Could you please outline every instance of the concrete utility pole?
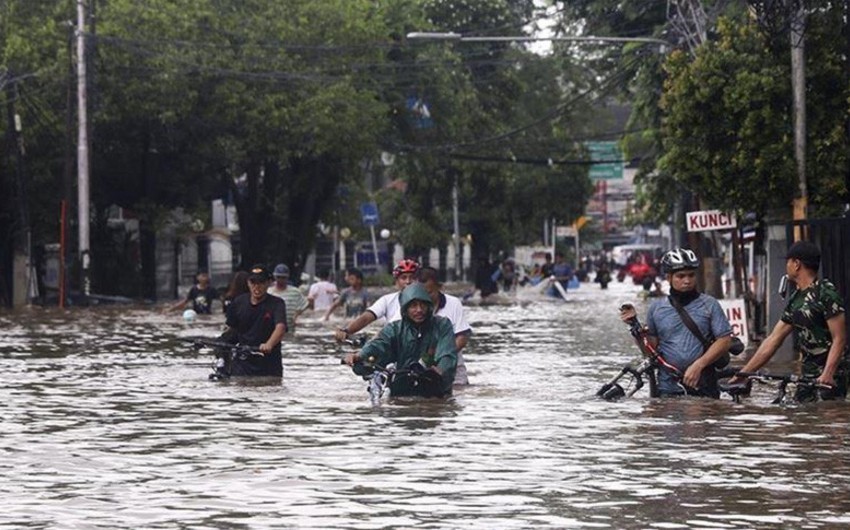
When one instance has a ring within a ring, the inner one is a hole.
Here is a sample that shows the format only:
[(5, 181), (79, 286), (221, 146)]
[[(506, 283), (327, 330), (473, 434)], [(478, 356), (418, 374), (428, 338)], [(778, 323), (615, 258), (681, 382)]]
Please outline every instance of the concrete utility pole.
[[(802, 3), (793, 14), (790, 26), (792, 83), (794, 115), (794, 150), (798, 179), (798, 195), (793, 204), (793, 219), (797, 221), (807, 219), (808, 198), (806, 172), (806, 132), (805, 59), (805, 38), (806, 14)], [(800, 239), (804, 236), (799, 230), (795, 230), (795, 239)], [(793, 7), (794, 0), (789, 0), (789, 7)]]
[(452, 191), (453, 221), (454, 237), (455, 267), (455, 281), (461, 281), (462, 277), (462, 261), (461, 238), (459, 226), (459, 199), (458, 178), (457, 171), (453, 171), (454, 177)]
[(82, 289), (84, 296), (88, 297), (90, 293), (90, 210), (89, 165), (87, 107), (87, 79), (85, 38), (86, 28), (86, 11), (85, 0), (77, 0), (77, 26), (76, 30), (77, 52), (77, 88), (78, 116), (78, 143), (77, 147), (78, 155), (77, 165), (78, 171), (78, 218), (79, 240), (78, 249), (82, 275)]
[[(791, 81), (794, 98), (794, 158), (797, 163), (797, 178), (799, 185), (798, 197), (794, 201), (794, 221), (806, 219), (809, 199), (809, 194), (806, 184), (806, 36), (806, 12), (802, 5), (792, 14), (791, 25)], [(793, 0), (789, 0), (789, 4), (793, 4)]]
[(9, 72), (10, 81), (5, 86), (7, 101), (9, 148), (15, 163), (15, 193), (18, 209), (18, 220), (20, 227), (16, 236), (13, 269), (14, 278), (13, 283), (12, 301), (13, 305), (30, 302), (36, 295), (36, 279), (33, 273), (31, 231), (28, 204), (28, 188), (24, 173), (24, 143), (22, 135), (23, 130), (21, 118), (15, 107), (16, 101), (20, 99), (18, 84), (19, 79), (15, 78), (14, 72)]

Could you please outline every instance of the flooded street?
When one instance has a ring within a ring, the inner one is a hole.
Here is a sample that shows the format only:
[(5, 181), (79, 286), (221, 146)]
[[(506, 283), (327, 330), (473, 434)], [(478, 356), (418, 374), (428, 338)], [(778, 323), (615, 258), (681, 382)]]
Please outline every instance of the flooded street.
[(211, 357), (197, 353), (179, 338), (216, 335), (224, 319), (220, 314), (185, 325), (178, 314), (162, 315), (150, 308), (34, 309), (0, 315), (0, 362), (3, 368), (0, 492), (4, 501), (0, 524), (4, 528), (72, 529), (105, 528), (499, 528), (833, 528), (850, 526), (850, 406), (844, 402), (796, 407), (770, 405), (773, 389), (759, 386), (745, 403), (694, 399), (650, 400), (646, 389), (627, 402), (610, 403), (594, 398), (594, 392), (638, 352), (615, 310), (623, 302), (635, 302), (643, 319), (646, 303), (638, 300), (635, 285), (614, 283), (608, 293), (586, 283), (566, 303), (529, 295), (518, 305), (466, 308), (474, 333), (466, 354), (472, 384), (447, 400), (398, 399), (371, 406), (363, 381), (338, 362), (346, 350), (330, 339), (334, 323), (306, 319), (295, 338), (284, 344), (284, 381), (208, 382)]

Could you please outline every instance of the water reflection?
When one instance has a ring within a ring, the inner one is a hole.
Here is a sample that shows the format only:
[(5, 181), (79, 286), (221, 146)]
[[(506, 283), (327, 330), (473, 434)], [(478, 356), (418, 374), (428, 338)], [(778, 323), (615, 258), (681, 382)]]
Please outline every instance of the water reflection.
[(176, 316), (162, 316), (144, 309), (34, 310), (0, 315), (0, 361), (4, 370), (0, 486), (5, 503), (0, 522), (6, 528), (381, 528), (393, 527), (579, 528), (829, 528), (848, 525), (848, 407), (844, 402), (783, 408), (771, 405), (772, 389), (760, 388), (743, 404), (695, 399), (649, 400), (642, 390), (635, 399), (617, 403), (600, 402), (592, 395), (622, 364), (635, 358), (635, 348), (615, 312), (620, 303), (636, 300), (633, 286), (613, 284), (609, 293), (586, 285), (566, 303), (529, 297), (522, 305), (468, 308), (475, 332), (466, 355), (473, 384), (446, 400), (395, 399), (372, 407), (363, 381), (338, 363), (345, 350), (329, 341), (332, 324), (305, 320), (297, 337), (284, 346), (284, 380), (207, 382), (211, 359), (194, 351), (180, 338), (217, 335), (223, 319), (217, 314), (187, 326)]

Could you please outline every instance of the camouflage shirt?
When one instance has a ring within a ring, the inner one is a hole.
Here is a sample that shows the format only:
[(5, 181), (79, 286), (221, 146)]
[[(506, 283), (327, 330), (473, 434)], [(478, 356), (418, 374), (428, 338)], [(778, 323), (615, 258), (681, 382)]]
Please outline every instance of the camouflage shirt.
[(780, 319), (794, 328), (797, 345), (802, 354), (805, 368), (824, 367), (832, 342), (832, 337), (828, 327), (827, 320), (845, 312), (843, 301), (835, 286), (828, 279), (819, 279), (806, 289), (795, 291), (789, 301)]

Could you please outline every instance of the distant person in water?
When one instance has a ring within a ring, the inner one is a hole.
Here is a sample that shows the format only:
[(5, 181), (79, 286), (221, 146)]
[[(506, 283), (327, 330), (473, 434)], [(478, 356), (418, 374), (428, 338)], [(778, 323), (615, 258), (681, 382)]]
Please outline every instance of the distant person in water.
[(293, 287), (289, 284), (290, 271), (287, 265), (280, 263), (275, 268), (273, 272), (274, 282), (267, 290), (268, 294), (281, 298), (286, 303), (287, 319), (287, 332), (290, 336), (294, 334), (296, 328), (298, 316), (302, 314), (308, 307), (308, 302), (301, 292), (297, 288)]
[(324, 320), (328, 320), (335, 310), (340, 307), (344, 307), (345, 318), (355, 318), (362, 314), (367, 308), (369, 299), (369, 294), (367, 290), (363, 285), (364, 278), (361, 269), (351, 267), (346, 272), (345, 280), (349, 287), (343, 290), (342, 294), (335, 300), (324, 316)]
[(210, 285), (210, 278), (206, 271), (197, 272), (196, 279), (196, 283), (187, 294), (186, 298), (166, 308), (167, 312), (185, 309), (187, 305), (191, 304), (194, 311), (198, 314), (210, 314), (212, 310), (212, 302), (218, 299), (218, 293), (216, 289)]
[(336, 285), (330, 282), (331, 274), (329, 270), (324, 269), (318, 272), (319, 280), (310, 286), (308, 293), (307, 300), (310, 307), (315, 311), (326, 312), (328, 308), (332, 305), (339, 293)]

